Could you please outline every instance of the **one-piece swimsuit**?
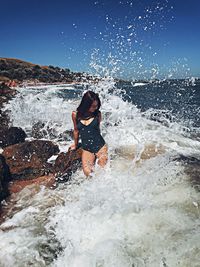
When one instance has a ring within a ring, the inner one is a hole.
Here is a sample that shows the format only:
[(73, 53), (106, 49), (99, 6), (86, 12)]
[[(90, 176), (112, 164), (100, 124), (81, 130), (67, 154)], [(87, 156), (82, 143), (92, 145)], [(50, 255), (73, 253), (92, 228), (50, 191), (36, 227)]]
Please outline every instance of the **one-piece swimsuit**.
[[(99, 120), (98, 114), (97, 116), (93, 117), (93, 119), (88, 125), (84, 125), (81, 121), (81, 120), (76, 117), (77, 125), (78, 130), (80, 135), (82, 146), (83, 149), (88, 151), (92, 153), (96, 153), (105, 145), (105, 141), (100, 133)], [(89, 120), (91, 118), (90, 116)]]

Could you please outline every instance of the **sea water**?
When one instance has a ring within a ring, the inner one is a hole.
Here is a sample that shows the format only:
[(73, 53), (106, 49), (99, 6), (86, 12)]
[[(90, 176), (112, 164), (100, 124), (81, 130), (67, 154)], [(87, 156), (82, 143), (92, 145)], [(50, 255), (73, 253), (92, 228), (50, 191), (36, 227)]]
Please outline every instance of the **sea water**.
[(115, 83), (113, 79), (104, 79), (97, 84), (82, 85), (82, 88), (55, 86), (20, 88), (17, 96), (9, 102), (5, 108), (10, 111), (10, 117), (14, 126), (22, 127), (28, 135), (27, 140), (33, 140), (33, 126), (40, 121), (42, 128), (37, 130), (45, 133), (43, 139), (51, 140), (59, 145), (61, 151), (67, 151), (69, 146), (73, 141), (66, 131), (72, 129), (71, 112), (76, 109), (86, 88), (98, 92), (102, 103), (101, 111), (103, 119), (101, 125), (101, 132), (109, 147), (109, 158), (107, 166), (103, 169), (96, 166), (92, 179), (86, 179), (81, 169), (74, 173), (68, 182), (59, 185), (54, 189), (43, 187), (28, 186), (12, 198), (12, 207), (7, 217), (0, 227), (0, 266), (20, 266), (112, 267), (173, 266), (191, 267), (199, 266), (200, 250), (200, 233), (199, 228), (200, 204), (198, 168), (200, 158), (199, 121), (199, 99), (200, 89), (197, 81), (196, 85), (178, 81), (165, 81), (161, 83), (138, 84)]

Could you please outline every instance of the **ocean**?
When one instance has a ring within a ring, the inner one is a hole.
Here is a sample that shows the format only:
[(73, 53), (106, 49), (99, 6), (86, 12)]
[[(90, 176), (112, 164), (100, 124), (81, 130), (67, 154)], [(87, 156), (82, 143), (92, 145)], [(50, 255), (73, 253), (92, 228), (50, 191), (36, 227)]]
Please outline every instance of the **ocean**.
[[(38, 87), (19, 88), (19, 94), (8, 103), (5, 107), (9, 112), (13, 126), (22, 127), (26, 132), (29, 140), (34, 139), (33, 132), (34, 125), (41, 123), (42, 138), (52, 141), (59, 145), (61, 151), (67, 151), (69, 146), (73, 142), (68, 131), (72, 129), (71, 112), (76, 109), (85, 90), (90, 89), (98, 93), (102, 103), (101, 109), (103, 120), (101, 124), (101, 131), (109, 148), (109, 158), (107, 166), (103, 170), (96, 166), (92, 179), (86, 179), (81, 169), (74, 173), (69, 182), (61, 183), (54, 189), (42, 187), (36, 189), (33, 185), (25, 188), (13, 197), (14, 210), (0, 226), (0, 266), (14, 267), (29, 266), (82, 267), (173, 267), (177, 266), (186, 267), (199, 267), (200, 249), (199, 211), (200, 199), (200, 124), (200, 81), (195, 79), (185, 80), (171, 80), (147, 82), (116, 82), (111, 78), (104, 78), (98, 84), (62, 85), (46, 85)], [(53, 162), (56, 157), (52, 157), (49, 161)]]

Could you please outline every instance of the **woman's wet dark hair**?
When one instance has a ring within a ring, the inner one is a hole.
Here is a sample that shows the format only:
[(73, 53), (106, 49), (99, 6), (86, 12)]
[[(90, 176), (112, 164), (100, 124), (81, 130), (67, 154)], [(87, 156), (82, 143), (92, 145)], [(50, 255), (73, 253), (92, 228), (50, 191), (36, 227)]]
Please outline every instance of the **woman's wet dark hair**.
[(87, 91), (83, 96), (80, 104), (77, 109), (77, 116), (79, 119), (83, 119), (89, 116), (88, 111), (94, 101), (97, 101), (98, 105), (97, 109), (96, 110), (93, 114), (95, 116), (97, 116), (98, 115), (101, 104), (101, 102), (97, 93), (95, 93), (92, 91)]

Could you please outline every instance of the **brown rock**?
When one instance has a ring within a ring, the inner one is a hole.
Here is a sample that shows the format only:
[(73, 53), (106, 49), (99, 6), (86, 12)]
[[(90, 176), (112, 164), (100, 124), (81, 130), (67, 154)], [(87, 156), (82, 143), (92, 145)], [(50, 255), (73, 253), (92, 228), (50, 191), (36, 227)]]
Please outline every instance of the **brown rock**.
[(6, 98), (10, 98), (16, 94), (18, 92), (14, 89), (12, 89), (4, 83), (1, 83), (0, 86), (0, 96), (5, 96)]
[(26, 134), (22, 128), (18, 127), (12, 127), (8, 128), (6, 127), (2, 127), (0, 130), (0, 146), (3, 148), (7, 146), (13, 145), (15, 144), (24, 142), (27, 135)]
[(59, 152), (58, 146), (54, 144), (50, 141), (39, 140), (35, 140), (30, 142), (27, 141), (23, 143), (10, 146), (6, 147), (3, 152), (3, 156), (5, 157), (6, 161), (9, 166), (12, 179), (32, 179), (44, 175), (49, 172), (50, 172), (52, 167), (51, 164), (47, 163), (47, 159)]
[(49, 187), (55, 185), (56, 178), (54, 177), (64, 176), (65, 180), (69, 178), (72, 173), (77, 170), (77, 169), (80, 165), (82, 150), (80, 149), (76, 149), (78, 150), (72, 150), (65, 153), (64, 152), (60, 153), (56, 160), (53, 171), (55, 173), (53, 173), (35, 178), (26, 180), (18, 180), (12, 181), (9, 185), (9, 189), (10, 193), (17, 193), (21, 191), (24, 187), (34, 184), (36, 187), (42, 185)]
[(39, 177), (29, 180), (20, 180), (14, 181), (9, 184), (9, 192), (12, 193), (17, 193), (23, 189), (25, 187), (29, 185), (34, 184), (37, 186), (43, 185), (49, 187), (51, 187), (55, 182), (55, 176), (52, 174), (48, 174), (50, 175), (47, 175)]
[[(81, 164), (81, 161), (82, 149), (80, 148), (76, 150), (71, 150), (66, 153), (62, 152), (63, 153), (60, 153), (55, 162), (53, 173), (55, 174), (59, 182), (59, 177), (64, 177), (64, 180), (68, 180), (73, 172), (74, 172), (79, 168)], [(62, 178), (61, 180), (63, 180)]]

